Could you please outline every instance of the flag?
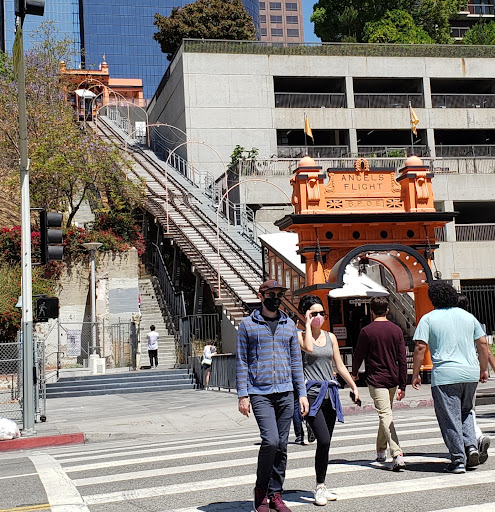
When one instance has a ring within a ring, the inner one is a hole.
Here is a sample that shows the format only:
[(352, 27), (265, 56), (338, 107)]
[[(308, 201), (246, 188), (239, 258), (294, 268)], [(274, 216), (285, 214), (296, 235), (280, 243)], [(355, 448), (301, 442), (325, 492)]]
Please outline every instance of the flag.
[(416, 128), (419, 122), (419, 119), (415, 113), (411, 105), (409, 105), (410, 111), (410, 115), (411, 129), (415, 136), (416, 135), (417, 137), (417, 128)]
[(310, 125), (308, 117), (305, 114), (305, 124), (304, 131), (306, 135), (310, 137), (313, 141), (313, 145), (314, 143), (314, 139)]

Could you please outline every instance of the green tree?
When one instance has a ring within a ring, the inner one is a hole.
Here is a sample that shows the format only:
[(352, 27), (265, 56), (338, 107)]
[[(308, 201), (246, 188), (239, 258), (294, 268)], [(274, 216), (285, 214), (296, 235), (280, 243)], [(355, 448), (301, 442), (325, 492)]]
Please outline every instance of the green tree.
[[(457, 13), (465, 2), (461, 0), (385, 0), (378, 2), (371, 0), (351, 0), (344, 2), (337, 0), (320, 0), (313, 7), (313, 12), (311, 19), (315, 27), (315, 34), (324, 41), (351, 42), (366, 42), (369, 35), (369, 30), (365, 33), (365, 24), (378, 22), (385, 18), (381, 28), (391, 35), (390, 27), (384, 28), (391, 23), (389, 17), (387, 21), (387, 12), (396, 11), (402, 11), (409, 14), (417, 27), (421, 28), (429, 35), (433, 42), (440, 43), (448, 43), (452, 42), (450, 35), (451, 31), (449, 19)], [(417, 34), (413, 37), (424, 37)], [(401, 23), (408, 25), (409, 21)]]
[(166, 17), (157, 13), (154, 22), (159, 31), (152, 36), (160, 44), (162, 52), (167, 54), (167, 59), (170, 61), (184, 38), (242, 40), (254, 40), (256, 34), (253, 20), (246, 10), (241, 0), (199, 0), (181, 8), (176, 6), (171, 12), (170, 16)]
[(387, 43), (410, 44), (430, 44), (434, 43), (431, 37), (427, 34), (425, 30), (415, 24), (414, 20), (408, 12), (400, 10), (387, 11), (381, 19), (375, 22), (370, 22), (365, 25), (363, 33), (363, 39), (370, 43)]
[(465, 44), (478, 45), (491, 45), (495, 44), (495, 21), (491, 21), (487, 23), (480, 23), (475, 25), (468, 30), (465, 35), (462, 42)]

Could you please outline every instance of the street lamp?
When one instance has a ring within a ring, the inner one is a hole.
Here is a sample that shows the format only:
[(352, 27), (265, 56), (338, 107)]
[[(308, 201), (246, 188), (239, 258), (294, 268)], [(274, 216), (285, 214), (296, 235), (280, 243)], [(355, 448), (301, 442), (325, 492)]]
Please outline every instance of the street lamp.
[(91, 265), (91, 316), (92, 314), (91, 323), (91, 353), (90, 358), (97, 358), (96, 349), (96, 312), (95, 303), (96, 291), (95, 268), (95, 251), (99, 249), (102, 245), (102, 243), (94, 242), (82, 243), (84, 248), (90, 251)]

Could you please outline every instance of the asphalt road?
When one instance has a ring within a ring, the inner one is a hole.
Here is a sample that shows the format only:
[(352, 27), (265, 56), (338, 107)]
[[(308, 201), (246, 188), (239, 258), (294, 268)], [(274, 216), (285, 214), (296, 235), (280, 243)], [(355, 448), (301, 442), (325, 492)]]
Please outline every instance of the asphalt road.
[[(0, 512), (26, 512), (42, 510), (57, 512), (165, 512), (251, 511), (251, 493), (254, 482), (259, 438), (256, 426), (250, 421), (240, 429), (179, 433), (167, 437), (146, 435), (135, 438), (73, 446), (4, 453), (0, 457)], [(384, 464), (374, 463), (377, 418), (374, 412), (346, 416), (346, 423), (336, 425), (326, 486), (338, 495), (338, 500), (327, 504), (326, 510), (349, 512), (359, 510), (377, 510), (381, 512), (426, 512), (433, 511), (454, 512), (495, 511), (495, 442), (487, 462), (463, 475), (443, 474), (447, 462), (446, 451), (431, 407), (397, 409), (394, 415), (407, 466), (405, 471), (398, 473), (390, 471), (390, 459)], [(313, 462), (315, 447), (291, 444), (284, 497), (295, 512), (315, 511), (312, 497), (314, 482)], [(477, 407), (478, 422), (485, 433), (495, 438), (495, 412), (492, 405)]]

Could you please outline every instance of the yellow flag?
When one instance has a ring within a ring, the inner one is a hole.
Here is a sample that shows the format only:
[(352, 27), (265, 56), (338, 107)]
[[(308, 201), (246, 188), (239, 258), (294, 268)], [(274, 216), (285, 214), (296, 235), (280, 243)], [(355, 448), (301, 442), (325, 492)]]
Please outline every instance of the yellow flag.
[(411, 129), (415, 136), (416, 134), (417, 136), (417, 130), (416, 126), (418, 125), (419, 121), (419, 119), (415, 113), (411, 105), (410, 107), (410, 113)]
[(305, 116), (305, 124), (304, 131), (313, 141), (313, 145), (314, 143), (314, 139), (310, 125), (309, 120), (307, 116)]
[(21, 57), (20, 52), (21, 54), (21, 48), (20, 31), (19, 27), (17, 28), (13, 47), (13, 65), (14, 77), (17, 81), (17, 79)]

